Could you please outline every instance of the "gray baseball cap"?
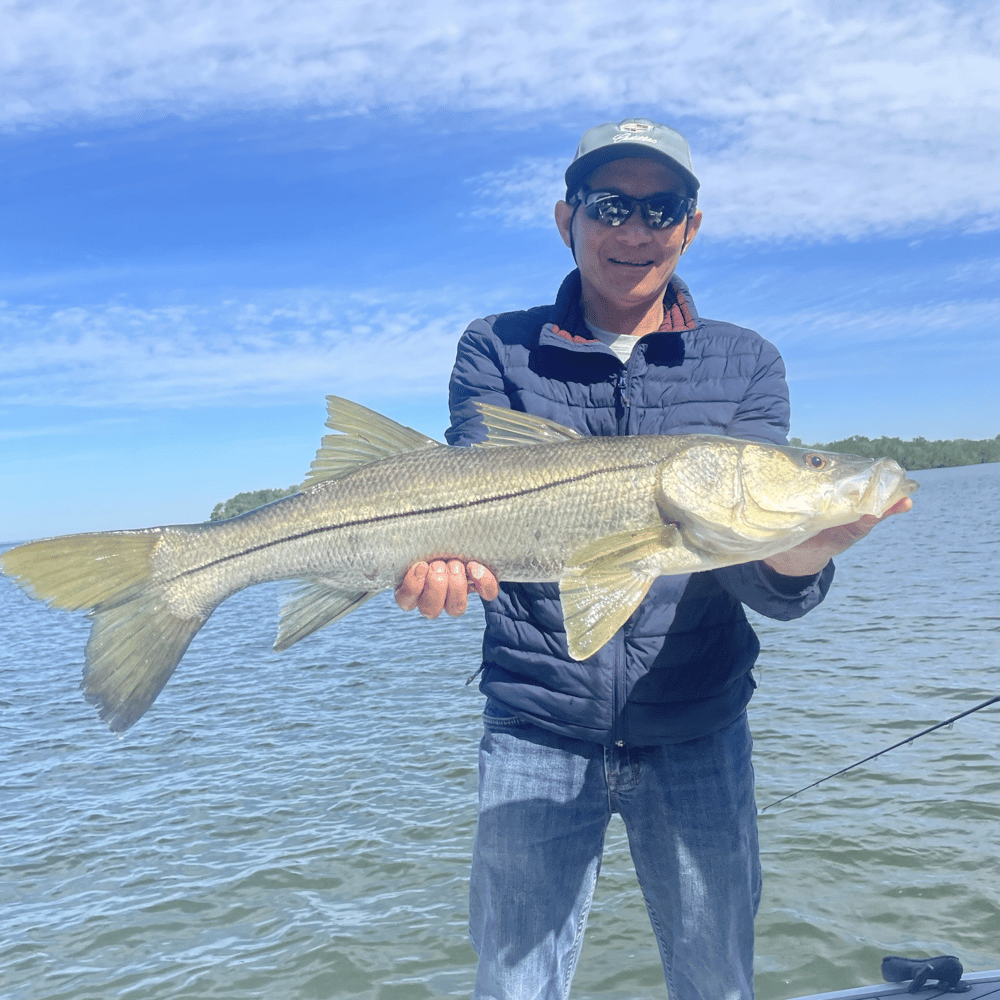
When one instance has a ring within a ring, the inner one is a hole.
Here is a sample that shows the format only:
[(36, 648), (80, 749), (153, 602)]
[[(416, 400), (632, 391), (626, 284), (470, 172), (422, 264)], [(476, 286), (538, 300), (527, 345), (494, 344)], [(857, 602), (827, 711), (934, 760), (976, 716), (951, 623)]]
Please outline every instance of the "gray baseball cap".
[(568, 197), (576, 192), (590, 173), (603, 164), (622, 158), (645, 158), (661, 160), (688, 183), (690, 195), (695, 196), (700, 185), (693, 171), (688, 143), (682, 135), (670, 127), (643, 118), (630, 118), (618, 123), (607, 123), (596, 126), (584, 133), (573, 160), (565, 174)]

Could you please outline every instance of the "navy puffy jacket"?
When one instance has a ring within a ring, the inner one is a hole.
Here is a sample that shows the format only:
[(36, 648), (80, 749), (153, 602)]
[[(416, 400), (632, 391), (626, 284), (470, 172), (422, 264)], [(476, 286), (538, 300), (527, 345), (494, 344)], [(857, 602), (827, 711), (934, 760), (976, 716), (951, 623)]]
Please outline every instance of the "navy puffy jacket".
[[(568, 657), (557, 584), (504, 584), (496, 601), (487, 604), (481, 689), (500, 709), (541, 727), (598, 743), (644, 745), (685, 741), (723, 727), (740, 715), (755, 687), (750, 673), (760, 645), (742, 609), (744, 604), (769, 617), (785, 620), (799, 617), (821, 601), (833, 577), (832, 564), (816, 577), (784, 579), (759, 562), (689, 575), (659, 578), (621, 631), (595, 655), (580, 663)], [(776, 349), (753, 331), (698, 317), (686, 286), (674, 276), (666, 296), (664, 328), (641, 339), (626, 365), (589, 333), (581, 313), (579, 272), (573, 271), (562, 284), (555, 305), (492, 316), (472, 323), (461, 339), (450, 385), (450, 444), (471, 444), (485, 436), (475, 399), (547, 417), (589, 435), (715, 433), (781, 444), (787, 439), (789, 405), (783, 364)]]

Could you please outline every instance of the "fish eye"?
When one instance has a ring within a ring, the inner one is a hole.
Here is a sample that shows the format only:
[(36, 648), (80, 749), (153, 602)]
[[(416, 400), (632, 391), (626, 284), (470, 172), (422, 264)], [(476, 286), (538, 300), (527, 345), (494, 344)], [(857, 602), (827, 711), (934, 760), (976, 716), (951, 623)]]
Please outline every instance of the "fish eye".
[(804, 461), (809, 468), (816, 470), (820, 470), (824, 468), (828, 465), (828, 459), (823, 455), (816, 453), (810, 453), (805, 456)]

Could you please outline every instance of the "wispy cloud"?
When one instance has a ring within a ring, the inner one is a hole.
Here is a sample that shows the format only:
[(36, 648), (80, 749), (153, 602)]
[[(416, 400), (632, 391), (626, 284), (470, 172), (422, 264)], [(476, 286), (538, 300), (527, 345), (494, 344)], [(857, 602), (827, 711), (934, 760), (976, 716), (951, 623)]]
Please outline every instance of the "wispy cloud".
[[(988, 0), (840, 3), (823, 0), (717, 0), (637, 0), (619, 14), (596, 2), (503, 0), (432, 0), (353, 5), (311, 0), (167, 0), (125, 8), (103, 0), (54, 0), (43, 5), (8, 5), (0, 23), (0, 123), (36, 127), (86, 116), (197, 115), (207, 110), (300, 107), (335, 115), (464, 111), (548, 117), (567, 108), (601, 108), (607, 115), (637, 111), (680, 122), (692, 137), (713, 236), (736, 240), (849, 238), (946, 228), (980, 231), (1000, 228), (1000, 173), (995, 169), (1000, 98), (1000, 9)], [(553, 194), (559, 195), (559, 165), (531, 161), (505, 166), (480, 181), (486, 191), (515, 193), (512, 224), (549, 223)]]
[(316, 102), (350, 112), (365, 107), (551, 108), (582, 103), (605, 107), (628, 101), (673, 107), (680, 113), (738, 122), (758, 110), (793, 113), (808, 107), (827, 120), (865, 119), (882, 128), (888, 112), (901, 121), (921, 109), (934, 120), (947, 120), (958, 107), (973, 108), (997, 94), (996, 9), (990, 2), (919, 0), (905, 6), (883, 1), (835, 4), (813, 0), (763, 0), (750, 6), (731, 0), (704, 4), (687, 0), (638, 0), (616, 15), (605, 4), (560, 0), (541, 5), (520, 0), (433, 0), (335, 6), (320, 0), (166, 0), (123, 8), (106, 0), (54, 0), (46, 4), (8, 6), (2, 24), (7, 120), (65, 113), (106, 113), (165, 102), (197, 109), (217, 103), (269, 106)]
[(304, 289), (271, 293), (262, 301), (230, 300), (145, 308), (120, 302), (60, 309), (36, 305), (0, 306), (0, 393), (8, 405), (136, 406), (140, 407), (210, 405), (228, 402), (265, 405), (330, 392), (377, 399), (389, 385), (395, 394), (438, 396), (454, 361), (455, 342), (474, 312), (452, 295), (445, 301), (422, 301), (372, 292), (342, 297), (328, 291)]
[[(437, 399), (452, 367), (457, 338), (475, 312), (472, 292), (449, 291), (422, 299), (375, 290), (345, 295), (326, 289), (284, 289), (260, 294), (256, 301), (231, 299), (166, 306), (138, 306), (120, 302), (60, 309), (40, 305), (0, 306), (0, 394), (8, 406), (66, 404), (89, 407), (184, 407), (230, 403), (267, 405), (331, 392), (373, 400), (386, 396)], [(806, 377), (814, 361), (828, 376), (830, 359), (854, 372), (864, 356), (913, 358), (946, 345), (949, 358), (975, 364), (996, 356), (1000, 343), (993, 332), (1000, 328), (1000, 299), (957, 300), (896, 307), (820, 308), (788, 312), (770, 311), (761, 329), (795, 359), (795, 377)]]
[(964, 354), (971, 358), (1000, 355), (1000, 343), (995, 333), (1000, 327), (1000, 299), (982, 301), (950, 301), (927, 305), (849, 311), (824, 309), (804, 310), (770, 317), (767, 335), (785, 345), (808, 343), (816, 346), (820, 353), (843, 352), (845, 347), (857, 348), (869, 345), (878, 345), (884, 348), (892, 344), (904, 343), (911, 354), (927, 341), (940, 346), (942, 335), (947, 336), (949, 356)]
[(111, 417), (91, 420), (22, 427), (0, 427), (0, 441), (15, 441), (41, 437), (57, 437), (62, 438), (68, 435), (89, 435), (96, 431), (101, 432), (110, 427), (125, 425), (126, 419), (122, 417)]

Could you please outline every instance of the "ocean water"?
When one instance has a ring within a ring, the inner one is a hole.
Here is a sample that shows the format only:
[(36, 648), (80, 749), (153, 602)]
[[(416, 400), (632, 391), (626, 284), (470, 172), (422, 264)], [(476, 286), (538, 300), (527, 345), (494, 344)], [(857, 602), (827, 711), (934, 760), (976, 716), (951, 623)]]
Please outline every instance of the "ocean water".
[[(7, 1000), (122, 1000), (368, 998), (407, 1000), (469, 995), (475, 960), (466, 932), (466, 889), (474, 825), (481, 696), (464, 681), (477, 667), (482, 613), (432, 623), (398, 611), (387, 594), (284, 654), (272, 653), (279, 587), (265, 585), (234, 597), (215, 614), (150, 712), (123, 739), (109, 733), (77, 691), (87, 620), (31, 601), (5, 578), (0, 583), (0, 995)], [(969, 970), (1000, 968), (1000, 705), (994, 705), (768, 809), (759, 817), (766, 888), (757, 926), (757, 995), (775, 1000), (876, 982), (883, 954), (957, 954)], [(923, 472), (914, 512), (890, 521), (838, 560), (837, 580), (825, 604), (797, 623), (757, 622), (764, 647), (751, 714), (760, 807), (1000, 693), (1000, 464)], [(666, 995), (659, 963), (619, 820), (614, 820), (572, 996), (584, 1000), (625, 1000)]]

